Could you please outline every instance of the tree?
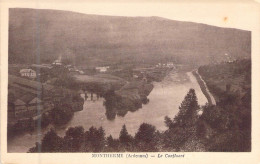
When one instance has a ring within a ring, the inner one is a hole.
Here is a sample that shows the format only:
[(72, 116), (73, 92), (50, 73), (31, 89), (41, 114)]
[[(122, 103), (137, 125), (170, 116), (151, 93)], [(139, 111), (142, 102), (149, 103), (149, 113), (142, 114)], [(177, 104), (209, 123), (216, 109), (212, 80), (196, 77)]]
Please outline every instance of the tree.
[(166, 126), (170, 129), (173, 128), (174, 124), (175, 123), (171, 120), (172, 119), (167, 116), (165, 116), (164, 122)]
[(84, 132), (84, 128), (82, 126), (78, 126), (73, 128), (71, 126), (66, 132), (66, 136), (65, 134), (64, 140), (65, 150), (69, 152), (75, 152), (79, 151), (81, 144), (83, 140)]
[(139, 152), (140, 151), (156, 151), (157, 142), (156, 135), (156, 130), (154, 126), (146, 123), (142, 123), (144, 124), (141, 124), (138, 130), (138, 131), (135, 136), (135, 143), (137, 144)]
[(106, 111), (105, 114), (107, 119), (110, 120), (114, 120), (115, 119), (117, 110), (114, 108), (112, 108), (106, 107)]
[(130, 145), (132, 143), (133, 139), (134, 138), (130, 135), (128, 133), (125, 125), (123, 125), (121, 131), (120, 132), (119, 139), (120, 143), (124, 144), (125, 145)]
[(185, 129), (182, 127), (176, 126), (176, 127), (166, 130), (163, 134), (163, 147), (169, 151), (179, 151), (181, 146), (185, 143), (190, 136), (191, 135), (191, 131), (188, 130), (190, 129)]
[(32, 152), (61, 152), (62, 150), (62, 144), (63, 144), (61, 136), (60, 138), (52, 128), (51, 130), (47, 132), (42, 140), (41, 145), (38, 143), (36, 143), (36, 147), (30, 149), (29, 151)]
[(112, 90), (108, 90), (104, 95), (105, 101), (104, 100), (104, 105), (106, 109), (106, 114), (105, 112), (107, 119), (112, 120), (114, 120), (116, 116), (117, 111), (116, 107), (117, 109), (117, 102), (120, 101), (120, 98), (116, 95), (114, 90), (110, 89)]
[(55, 106), (51, 112), (51, 116), (54, 123), (54, 124), (58, 124), (58, 125), (62, 124), (66, 124), (67, 122), (71, 120), (74, 114), (72, 110), (72, 108), (71, 104), (61, 103), (63, 104), (55, 104)]
[(179, 111), (175, 118), (174, 119), (174, 123), (178, 125), (179, 126), (184, 127), (188, 127), (194, 125), (194, 124), (197, 119), (197, 111), (199, 108), (199, 106), (197, 101), (197, 97), (194, 89), (190, 89), (188, 93), (185, 97), (181, 104), (180, 108), (179, 106)]
[(170, 150), (173, 150), (178, 151), (185, 141), (194, 134), (195, 134), (196, 130), (197, 115), (197, 111), (199, 108), (196, 95), (194, 89), (190, 89), (189, 91), (182, 102), (178, 113), (173, 120), (166, 116), (165, 119), (165, 123), (166, 125), (169, 129), (164, 132), (164, 147)]
[(85, 151), (96, 152), (101, 152), (103, 149), (105, 145), (105, 133), (103, 128), (101, 127), (98, 129), (94, 128), (96, 127), (91, 127), (88, 132), (87, 130), (85, 133)]
[(112, 139), (114, 138), (110, 135), (111, 136), (107, 137), (107, 150), (105, 151), (112, 152), (116, 152), (120, 151), (120, 141), (117, 139)]

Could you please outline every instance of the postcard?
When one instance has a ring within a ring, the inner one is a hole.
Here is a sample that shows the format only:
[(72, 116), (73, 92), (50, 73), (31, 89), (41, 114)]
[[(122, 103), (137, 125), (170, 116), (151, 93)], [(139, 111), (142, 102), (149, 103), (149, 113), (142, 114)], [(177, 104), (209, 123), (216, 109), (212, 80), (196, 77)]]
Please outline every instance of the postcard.
[(1, 4), (1, 162), (5, 164), (44, 163), (48, 164), (65, 163), (207, 163), (260, 163), (260, 127), (259, 121), (260, 109), (259, 97), (260, 90), (259, 79), (260, 7), (259, 3), (252, 1), (157, 1), (114, 1), (106, 2), (85, 0), (63, 1), (4, 0)]

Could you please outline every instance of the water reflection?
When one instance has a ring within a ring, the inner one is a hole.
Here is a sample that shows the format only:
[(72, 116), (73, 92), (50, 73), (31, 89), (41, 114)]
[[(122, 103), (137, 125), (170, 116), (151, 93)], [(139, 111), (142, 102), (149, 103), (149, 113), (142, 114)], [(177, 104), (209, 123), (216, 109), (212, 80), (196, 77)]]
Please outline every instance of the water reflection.
[(143, 104), (147, 104), (149, 103), (149, 99), (146, 97), (139, 99), (132, 100), (127, 98), (123, 98), (119, 96), (112, 90), (109, 90), (104, 96), (104, 100), (105, 98), (103, 105), (104, 105), (106, 110), (105, 114), (108, 120), (113, 120), (116, 118), (116, 114), (118, 116), (124, 117), (128, 112), (129, 111), (134, 112), (141, 108)]
[(81, 96), (85, 101), (93, 101), (94, 102), (99, 100), (102, 96), (100, 94), (91, 92), (84, 92), (86, 93), (82, 93)]
[(109, 90), (104, 96), (99, 95), (101, 94), (92, 93), (88, 93), (86, 92), (81, 94), (81, 98), (82, 96), (85, 100), (86, 101), (90, 101), (94, 103), (94, 102), (99, 100), (100, 98), (104, 98), (103, 105), (105, 108), (105, 114), (107, 119), (112, 121), (113, 120), (117, 117), (116, 116), (124, 117), (128, 112), (128, 111), (133, 112), (137, 111), (138, 109), (142, 108), (142, 106), (147, 104), (149, 103), (149, 99), (145, 96), (140, 99), (132, 100), (118, 96), (113, 90)]

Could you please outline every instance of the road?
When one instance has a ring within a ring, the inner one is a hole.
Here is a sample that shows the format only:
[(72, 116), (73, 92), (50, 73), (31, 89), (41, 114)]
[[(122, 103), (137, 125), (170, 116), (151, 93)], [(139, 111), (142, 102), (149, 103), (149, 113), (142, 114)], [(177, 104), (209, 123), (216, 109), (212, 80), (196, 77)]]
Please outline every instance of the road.
[(197, 79), (199, 84), (204, 86), (201, 86), (202, 91), (208, 99), (210, 105), (216, 105), (216, 103), (215, 99), (212, 95), (208, 89), (208, 88), (205, 82), (198, 72), (198, 70), (195, 70), (195, 72), (197, 75), (196, 77), (200, 79)]

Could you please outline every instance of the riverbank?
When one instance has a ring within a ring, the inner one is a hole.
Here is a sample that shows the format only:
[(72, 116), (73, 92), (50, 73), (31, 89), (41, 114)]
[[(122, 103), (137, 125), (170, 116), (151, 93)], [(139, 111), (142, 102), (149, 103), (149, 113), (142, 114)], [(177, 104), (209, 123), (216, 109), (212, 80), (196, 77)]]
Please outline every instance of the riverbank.
[(212, 95), (208, 89), (206, 84), (205, 82), (200, 75), (199, 76), (198, 70), (196, 70), (192, 71), (193, 74), (197, 80), (197, 81), (200, 86), (201, 90), (207, 99), (210, 106), (211, 105), (216, 105), (216, 103), (215, 99)]

